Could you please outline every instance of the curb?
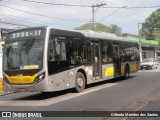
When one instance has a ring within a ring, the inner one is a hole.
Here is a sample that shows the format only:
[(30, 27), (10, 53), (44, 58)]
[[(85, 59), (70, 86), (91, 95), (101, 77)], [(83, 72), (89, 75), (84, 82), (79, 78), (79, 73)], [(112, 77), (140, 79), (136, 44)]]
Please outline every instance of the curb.
[(3, 96), (15, 93), (13, 92), (6, 92), (8, 93), (4, 93), (0, 94), (0, 96)]

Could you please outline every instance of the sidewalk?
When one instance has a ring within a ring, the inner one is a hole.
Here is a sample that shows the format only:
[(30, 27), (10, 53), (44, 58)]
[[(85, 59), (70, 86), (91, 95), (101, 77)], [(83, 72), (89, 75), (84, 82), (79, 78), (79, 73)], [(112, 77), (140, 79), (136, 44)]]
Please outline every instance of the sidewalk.
[[(157, 98), (149, 103), (149, 104), (144, 107), (140, 110), (138, 111), (153, 111), (154, 114), (154, 111), (159, 111), (160, 114), (160, 97), (159, 97)], [(160, 120), (160, 116), (158, 117), (130, 117), (125, 120)]]

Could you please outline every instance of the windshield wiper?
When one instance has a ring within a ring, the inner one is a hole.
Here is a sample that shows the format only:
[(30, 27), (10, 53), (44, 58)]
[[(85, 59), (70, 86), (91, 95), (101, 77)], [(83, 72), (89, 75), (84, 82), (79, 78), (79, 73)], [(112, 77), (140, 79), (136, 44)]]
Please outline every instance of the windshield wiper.
[(27, 39), (26, 44), (25, 42), (22, 46), (23, 49), (23, 46), (27, 54), (29, 52), (34, 43), (35, 39), (36, 38), (32, 38), (28, 40)]

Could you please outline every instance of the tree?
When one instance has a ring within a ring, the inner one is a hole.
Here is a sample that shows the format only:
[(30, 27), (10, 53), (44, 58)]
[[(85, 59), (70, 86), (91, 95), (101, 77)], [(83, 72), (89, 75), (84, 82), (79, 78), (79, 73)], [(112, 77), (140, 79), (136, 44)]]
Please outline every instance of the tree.
[(153, 34), (155, 36), (155, 40), (158, 40), (160, 44), (160, 30), (155, 30)]
[[(100, 23), (96, 23), (95, 31), (104, 32), (111, 32), (111, 28)], [(88, 24), (85, 24), (79, 27), (75, 28), (77, 30), (92, 30), (93, 28), (91, 23), (86, 23)]]
[(117, 36), (121, 36), (121, 28), (116, 25), (112, 24), (111, 27), (111, 32), (117, 35)]
[[(113, 33), (119, 36), (121, 35), (121, 28), (116, 25), (107, 26), (103, 24), (99, 23), (96, 23), (95, 31), (102, 32)], [(79, 27), (75, 28), (77, 30), (92, 30), (93, 28), (91, 23), (86, 23), (88, 24), (85, 24)]]
[(153, 33), (155, 33), (155, 29), (160, 29), (160, 9), (158, 9), (152, 13), (148, 18), (147, 17), (145, 21), (142, 25), (142, 29), (141, 27), (140, 33), (146, 36), (158, 35)]

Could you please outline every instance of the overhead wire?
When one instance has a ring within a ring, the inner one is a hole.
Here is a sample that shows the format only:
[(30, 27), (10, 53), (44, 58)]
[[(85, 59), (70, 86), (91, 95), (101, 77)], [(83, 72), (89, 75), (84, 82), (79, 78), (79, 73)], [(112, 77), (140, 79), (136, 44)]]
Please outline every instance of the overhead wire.
[(12, 23), (15, 19), (17, 23), (18, 21), (19, 23), (19, 21), (24, 23), (28, 23), (33, 25), (37, 24), (35, 25), (44, 25), (42, 24), (33, 22), (25, 20), (21, 20), (16, 18), (16, 19), (9, 16), (10, 17), (6, 16), (3, 15), (5, 20), (6, 18), (12, 21)]
[(117, 9), (111, 13), (100, 20), (99, 22), (101, 22), (115, 13), (121, 9), (122, 8), (119, 8)]
[[(136, 9), (149, 8), (157, 8), (157, 7), (159, 8), (160, 6), (127, 6), (124, 8), (124, 6), (103, 6), (100, 8), (116, 9), (116, 8), (118, 9), (112, 12), (114, 13), (111, 13), (104, 18), (99, 21), (101, 22), (105, 19), (117, 12), (118, 10), (122, 8), (124, 9), (134, 9), (138, 8)], [(61, 6), (76, 7), (90, 7), (93, 5), (80, 5), (76, 4), (78, 5), (71, 4), (67, 4), (63, 3), (63, 4), (52, 3), (42, 2), (30, 0), (20, 0), (22, 1), (35, 3), (40, 4), (57, 5)], [(34, 13), (26, 11), (11, 7), (5, 5), (4, 7), (19, 11), (26, 13), (40, 16), (50, 18), (56, 19), (69, 21), (80, 22), (87, 22), (90, 20), (86, 21), (72, 20), (68, 19), (58, 18), (50, 16), (40, 14), (36, 13)], [(121, 17), (123, 18), (118, 18), (120, 19), (124, 19), (127, 17)], [(99, 2), (97, 0), (95, 1)], [(125, 15), (128, 16), (130, 15)], [(134, 20), (133, 18), (132, 20)], [(137, 20), (136, 18), (135, 20)]]
[[(5, 16), (4, 14), (0, 14), (2, 16), (8, 17), (10, 20), (10, 18), (14, 18), (18, 20), (24, 20), (25, 18), (25, 21), (31, 22), (31, 21), (33, 22), (31, 23), (40, 24), (45, 21), (42, 21), (42, 18), (41, 20), (33, 18), (30, 20), (26, 18), (28, 17), (24, 17), (10, 14), (5, 13)], [(48, 22), (46, 23), (48, 24), (52, 24), (54, 23)], [(36, 21), (37, 22), (34, 22), (32, 21)], [(45, 25), (46, 25), (46, 24), (45, 23)]]
[[(92, 6), (81, 5), (77, 5), (63, 4), (59, 4), (51, 3), (41, 2), (30, 0), (22, 0), (20, 1), (32, 2), (44, 4), (58, 5), (72, 6), (86, 7), (90, 7)], [(105, 7), (101, 7), (104, 8), (119, 8), (116, 10), (115, 11), (104, 18), (103, 19), (103, 20), (110, 16), (116, 12), (120, 9), (123, 8), (128, 8), (126, 9), (131, 8), (149, 8), (154, 7), (158, 7), (160, 6), (155, 6), (141, 7), (130, 7), (124, 6), (126, 7), (122, 6), (124, 7), (112, 7), (109, 6)], [(75, 21), (77, 22), (85, 22), (87, 21)], [(67, 19), (63, 19), (61, 17), (60, 20), (65, 20)], [(74, 21), (76, 20), (68, 20), (70, 21)], [(38, 14), (36, 13), (36, 15), (40, 15)], [(59, 19), (59, 18), (55, 18), (55, 19)], [(101, 19), (100, 21), (102, 21)], [(98, 1), (97, 0), (97, 2), (98, 2)], [(24, 12), (24, 11), (23, 10), (23, 12)], [(25, 10), (25, 12), (26, 12), (26, 11)], [(28, 12), (27, 11), (27, 13), (28, 13)], [(43, 14), (43, 16), (44, 16), (44, 15)]]
[(41, 14), (37, 13), (33, 13), (33, 12), (26, 11), (19, 9), (11, 7), (4, 5), (0, 5), (1, 6), (5, 7), (6, 8), (7, 8), (18, 11), (25, 13), (26, 13), (39, 16), (44, 17), (55, 19), (66, 21), (79, 22), (88, 22), (86, 21), (74, 20), (61, 18), (54, 17)]
[(29, 27), (31, 26), (20, 24), (7, 22), (4, 22), (0, 21), (1, 24), (6, 24), (15, 25), (27, 27)]
[[(2, 0), (0, 5), (7, 5), (10, 0), (6, 0), (5, 2), (3, 1)], [(1, 7), (0, 10), (0, 12), (1, 14), (4, 7)]]
[(70, 7), (92, 7), (90, 6), (84, 5), (80, 5), (68, 4), (64, 4), (58, 3), (60, 4), (56, 3), (43, 2), (30, 0), (20, 0), (22, 1), (29, 2), (36, 3), (40, 4), (39, 3), (41, 4), (54, 5), (69, 6)]
[[(60, 4), (56, 3), (43, 2), (31, 0), (20, 0), (22, 1), (35, 3), (42, 4), (54, 5), (58, 5), (62, 6), (60, 5), (64, 6), (75, 7), (91, 7), (93, 6), (84, 5), (80, 5), (76, 4), (78, 5), (74, 4), (63, 4), (65, 3), (62, 4), (58, 3)], [(126, 6), (125, 9), (133, 9), (146, 8), (160, 8), (160, 6), (158, 5), (154, 6)], [(101, 8), (124, 8), (124, 6), (113, 6), (107, 7), (109, 6), (105, 7), (104, 6)]]

